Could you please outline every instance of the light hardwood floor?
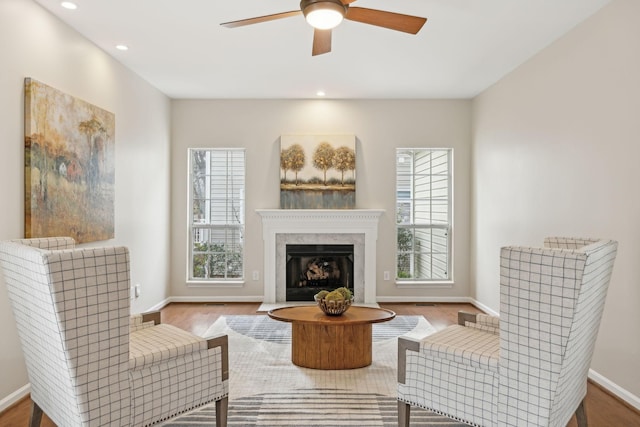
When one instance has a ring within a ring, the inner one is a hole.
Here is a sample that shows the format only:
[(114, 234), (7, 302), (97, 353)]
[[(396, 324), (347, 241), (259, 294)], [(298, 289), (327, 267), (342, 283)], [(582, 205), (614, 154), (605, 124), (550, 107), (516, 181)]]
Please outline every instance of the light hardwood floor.
[[(256, 311), (260, 304), (256, 303), (230, 303), (218, 304), (173, 303), (162, 309), (162, 322), (171, 324), (196, 334), (203, 334), (208, 328), (219, 316), (228, 315), (265, 315)], [(590, 427), (615, 427), (640, 426), (640, 413), (609, 394), (589, 381), (586, 403), (588, 421)], [(379, 304), (384, 308), (395, 311), (398, 315), (423, 315), (437, 330), (457, 322), (457, 311), (462, 310), (473, 312), (480, 312), (476, 308), (468, 304)], [(27, 397), (0, 414), (0, 427), (23, 427), (28, 425), (31, 401)], [(42, 422), (41, 427), (56, 427), (45, 415)], [(574, 418), (568, 426), (575, 427), (576, 423)]]

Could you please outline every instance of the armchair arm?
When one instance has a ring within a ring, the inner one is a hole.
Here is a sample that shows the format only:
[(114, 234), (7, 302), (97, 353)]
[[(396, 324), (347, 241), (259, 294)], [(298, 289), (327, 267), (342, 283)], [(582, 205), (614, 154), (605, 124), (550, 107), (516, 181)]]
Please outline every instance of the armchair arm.
[(161, 324), (161, 311), (151, 311), (153, 312), (139, 313), (130, 315), (130, 332), (134, 332), (141, 329)]
[(398, 367), (397, 371), (398, 379), (398, 383), (404, 384), (406, 379), (406, 361), (407, 351), (413, 351), (418, 352), (420, 348), (420, 341), (416, 340), (406, 337), (398, 337)]
[(458, 314), (458, 324), (465, 327), (467, 322), (474, 323), (475, 323), (477, 318), (477, 314), (475, 313), (471, 313), (463, 311), (459, 311)]
[(142, 313), (142, 322), (145, 323), (149, 322), (153, 322), (153, 325), (157, 325), (161, 324), (161, 312), (159, 311), (152, 311), (150, 312)]
[[(472, 327), (480, 330), (498, 335), (499, 333), (499, 317), (489, 315), (482, 313), (472, 313), (461, 311), (458, 314), (458, 324), (462, 326)], [(407, 351), (411, 351), (420, 352), (421, 340), (416, 339), (406, 336), (398, 337), (398, 383), (405, 384), (406, 374), (406, 363)]]
[(462, 326), (471, 327), (477, 328), (477, 329), (496, 334), (499, 334), (499, 317), (489, 315), (482, 313), (472, 313), (461, 311), (458, 314), (458, 324)]
[(222, 335), (217, 337), (207, 339), (208, 349), (216, 348), (217, 347), (221, 347), (222, 361), (222, 381), (229, 379), (229, 368), (228, 345), (228, 335)]

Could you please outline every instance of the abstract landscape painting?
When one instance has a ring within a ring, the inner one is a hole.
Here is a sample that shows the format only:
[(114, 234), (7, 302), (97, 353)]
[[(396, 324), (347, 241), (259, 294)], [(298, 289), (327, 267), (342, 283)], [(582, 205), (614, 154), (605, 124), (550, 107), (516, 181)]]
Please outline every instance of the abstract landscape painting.
[(345, 135), (282, 135), (280, 139), (280, 167), (281, 171), (280, 188), (280, 208), (285, 209), (355, 209), (356, 159), (356, 142), (355, 135), (347, 134)]
[(79, 243), (110, 239), (114, 237), (115, 148), (115, 116), (111, 113), (32, 79), (26, 78), (25, 83), (25, 237), (71, 236)]

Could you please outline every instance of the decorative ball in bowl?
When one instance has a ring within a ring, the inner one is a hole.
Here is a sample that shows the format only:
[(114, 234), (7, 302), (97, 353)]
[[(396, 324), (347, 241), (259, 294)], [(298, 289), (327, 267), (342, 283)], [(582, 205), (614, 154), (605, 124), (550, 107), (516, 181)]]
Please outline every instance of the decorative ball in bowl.
[(339, 288), (333, 291), (321, 291), (314, 296), (315, 301), (324, 313), (331, 316), (337, 316), (346, 312), (353, 302), (353, 297), (350, 291), (346, 288)]

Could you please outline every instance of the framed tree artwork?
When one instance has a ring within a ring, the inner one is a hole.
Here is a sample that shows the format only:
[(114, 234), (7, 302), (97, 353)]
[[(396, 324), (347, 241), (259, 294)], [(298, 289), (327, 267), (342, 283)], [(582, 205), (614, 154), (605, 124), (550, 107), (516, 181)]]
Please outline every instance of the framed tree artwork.
[(25, 81), (25, 237), (71, 236), (79, 243), (110, 239), (114, 237), (115, 149), (115, 118), (114, 114), (27, 77)]
[(338, 135), (282, 135), (280, 139), (280, 168), (281, 172), (280, 187), (280, 208), (285, 209), (355, 209), (356, 167), (356, 139), (354, 134), (340, 134)]

